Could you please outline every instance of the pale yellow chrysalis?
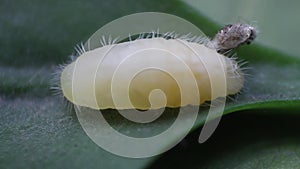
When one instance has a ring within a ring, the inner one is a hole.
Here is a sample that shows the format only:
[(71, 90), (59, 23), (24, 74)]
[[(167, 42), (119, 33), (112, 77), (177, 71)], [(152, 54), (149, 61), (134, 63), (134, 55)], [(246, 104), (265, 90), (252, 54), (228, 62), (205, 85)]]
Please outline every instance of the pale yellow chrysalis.
[[(239, 92), (243, 86), (244, 80), (243, 73), (240, 71), (236, 61), (221, 54), (217, 53), (217, 51), (202, 44), (187, 41), (180, 39), (169, 39), (154, 37), (155, 38), (142, 39), (116, 44), (112, 44), (84, 52), (73, 62), (65, 67), (62, 72), (60, 78), (63, 95), (74, 104), (95, 109), (104, 109), (108, 108), (121, 109), (138, 109), (163, 108), (160, 102), (161, 96), (153, 95), (150, 97), (154, 102), (150, 104), (149, 97), (154, 89), (159, 89), (163, 91), (166, 99), (166, 107), (177, 107), (189, 105), (199, 105), (204, 102), (217, 98), (211, 98), (211, 86), (210, 82), (218, 83), (218, 79), (222, 79), (225, 71), (226, 84), (217, 84), (227, 86), (226, 95), (221, 92), (218, 95), (218, 88), (214, 89), (217, 97), (222, 97)], [(188, 97), (182, 98), (180, 88), (177, 81), (183, 81), (188, 90), (191, 85), (190, 90), (183, 91), (189, 93)], [(114, 103), (113, 94), (112, 90), (118, 93), (118, 104)], [(194, 77), (195, 81), (187, 81), (186, 79), (191, 73)], [(199, 93), (196, 93), (192, 86), (196, 82)], [(130, 86), (128, 86), (128, 80), (130, 80)], [(115, 87), (112, 89), (112, 82)], [(196, 98), (200, 95), (200, 99)], [(157, 63), (160, 66), (156, 67)], [(125, 93), (124, 95), (119, 93)], [(177, 79), (172, 78), (173, 76)], [(144, 68), (148, 69), (142, 70)]]

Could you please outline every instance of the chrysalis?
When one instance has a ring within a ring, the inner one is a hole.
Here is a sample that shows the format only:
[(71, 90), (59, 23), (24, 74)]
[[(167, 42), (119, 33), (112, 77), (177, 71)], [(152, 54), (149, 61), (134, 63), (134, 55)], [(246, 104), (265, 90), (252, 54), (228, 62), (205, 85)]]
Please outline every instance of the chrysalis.
[[(153, 36), (149, 38), (138, 38), (135, 40), (116, 44), (110, 43), (98, 48), (88, 51), (82, 47), (78, 58), (68, 65), (63, 68), (60, 78), (61, 89), (64, 97), (74, 104), (87, 107), (94, 109), (104, 109), (108, 108), (121, 109), (143, 109), (169, 107), (177, 107), (189, 105), (199, 105), (206, 101), (217, 99), (215, 98), (238, 93), (242, 89), (244, 81), (244, 77), (236, 60), (225, 56), (220, 53), (235, 48), (243, 44), (251, 43), (256, 36), (255, 29), (247, 25), (238, 23), (230, 26), (225, 26), (211, 41), (200, 38), (196, 38), (161, 36)], [(161, 105), (161, 95), (157, 95), (152, 93), (156, 89), (163, 91), (166, 103)], [(226, 85), (226, 94), (220, 91), (218, 87)], [(217, 86), (213, 88), (216, 97), (211, 97), (212, 87)], [(223, 78), (225, 75), (226, 84), (219, 80)], [(181, 92), (189, 93), (182, 98)], [(150, 95), (153, 102), (149, 103)], [(197, 87), (197, 91), (193, 86), (195, 83)], [(181, 85), (185, 86), (183, 92)], [(189, 79), (191, 74), (193, 79)], [(211, 82), (217, 84), (213, 86)], [(196, 98), (200, 96), (200, 100)]]

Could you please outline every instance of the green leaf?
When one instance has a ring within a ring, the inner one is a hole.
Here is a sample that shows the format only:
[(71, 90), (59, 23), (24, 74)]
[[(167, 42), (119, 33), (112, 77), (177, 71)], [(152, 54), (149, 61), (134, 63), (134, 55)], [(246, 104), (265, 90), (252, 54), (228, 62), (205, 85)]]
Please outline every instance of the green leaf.
[(299, 140), (300, 142), (299, 131), (300, 127), (298, 123), (300, 119), (299, 115), (287, 116), (281, 112), (288, 113), (283, 109), (277, 109), (267, 110), (276, 113), (282, 113), (280, 114), (265, 114), (265, 109), (257, 109), (255, 112), (251, 111), (244, 111), (239, 113), (235, 113), (230, 116), (225, 116), (222, 120), (217, 130), (211, 138), (206, 143), (200, 144), (196, 142), (198, 136), (198, 132), (194, 132), (187, 137), (183, 143), (179, 145), (170, 152), (167, 153), (154, 163), (148, 168), (185, 168), (226, 169), (230, 169), (234, 168), (239, 169), (251, 169), (255, 168), (262, 169), (296, 169), (300, 167), (300, 162), (299, 158), (300, 152)]
[[(107, 22), (122, 16), (136, 12), (153, 11), (158, 11), (170, 13), (186, 19), (195, 24), (209, 36), (213, 36), (221, 26), (217, 25), (186, 4), (176, 0), (168, 2), (164, 2), (157, 0), (148, 1), (142, 0), (85, 1), (81, 0), (55, 1), (21, 0), (15, 1), (3, 0), (0, 6), (0, 49), (1, 53), (0, 58), (0, 113), (0, 134), (0, 168), (145, 168), (160, 156), (144, 159), (130, 159), (117, 156), (105, 151), (99, 147), (85, 134), (78, 121), (75, 112), (68, 109), (60, 97), (54, 96), (50, 90), (51, 82), (56, 65), (67, 61), (74, 45), (86, 40), (90, 35)], [(289, 120), (298, 119), (300, 104), (300, 60), (296, 57), (292, 57), (278, 51), (257, 45), (251, 45), (238, 49), (238, 56), (248, 62), (247, 78), (244, 91), (227, 104), (224, 114), (228, 114), (224, 123), (230, 125), (231, 121), (225, 121), (231, 117), (242, 123), (234, 125), (234, 129), (239, 127), (240, 131), (231, 135), (235, 137), (234, 143), (239, 146), (233, 153), (227, 149), (222, 150), (224, 155), (216, 156), (207, 156), (208, 162), (203, 165), (193, 158), (206, 156), (197, 148), (210, 150), (215, 145), (222, 148), (222, 137), (214, 136), (206, 143), (200, 146), (190, 143), (191, 150), (182, 155), (171, 152), (171, 160), (175, 156), (181, 157), (178, 161), (190, 159), (190, 164), (184, 165), (212, 168), (217, 168), (221, 166), (232, 168), (241, 162), (233, 159), (244, 158), (240, 165), (245, 166), (247, 161), (251, 162), (250, 166), (259, 167), (260, 162), (256, 164), (254, 160), (257, 156), (269, 163), (275, 160), (276, 166), (280, 166), (286, 155), (292, 153), (292, 149), (296, 149), (298, 154), (299, 147), (296, 143), (298, 136), (294, 133), (278, 145), (272, 144), (269, 148), (267, 143), (272, 143), (273, 137), (260, 138), (262, 134), (255, 134), (251, 135), (255, 143), (248, 148), (244, 148), (250, 143), (239, 142), (239, 135), (248, 129), (250, 133), (257, 131), (255, 126), (243, 126), (245, 110), (250, 113), (245, 117), (253, 118), (251, 122), (255, 124), (255, 118), (261, 118), (262, 124), (258, 127), (265, 128), (267, 133), (273, 130), (268, 125), (275, 126), (281, 122), (281, 118), (275, 118), (271, 124), (268, 120), (277, 114), (287, 119), (285, 123), (286, 129), (296, 131), (299, 126), (294, 123), (289, 124)], [(108, 110), (104, 115), (114, 128), (123, 133), (128, 134), (148, 136), (157, 134), (173, 123), (177, 115), (177, 111), (173, 109), (167, 109), (163, 116), (159, 118), (156, 122), (145, 125), (139, 125), (129, 122), (112, 110)], [(204, 123), (206, 116), (205, 112), (200, 112), (193, 131), (198, 131)], [(267, 156), (278, 149), (284, 151), (276, 154), (274, 158)], [(296, 161), (285, 166), (287, 168), (300, 165)], [(223, 134), (231, 131), (227, 128), (217, 132)], [(282, 137), (284, 140), (289, 133), (282, 131)], [(158, 162), (165, 164), (164, 156)], [(291, 159), (296, 159), (297, 155), (291, 155)], [(268, 114), (265, 116), (259, 116), (262, 112)], [(171, 144), (174, 140), (166, 140)], [(197, 136), (191, 140), (197, 141)], [(234, 145), (227, 144), (226, 148)], [(174, 164), (173, 168), (180, 167)]]

